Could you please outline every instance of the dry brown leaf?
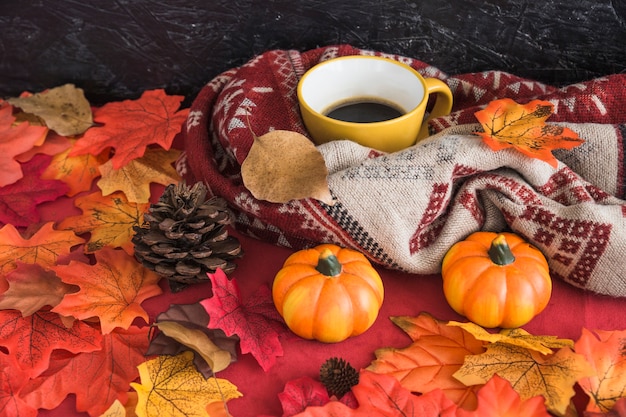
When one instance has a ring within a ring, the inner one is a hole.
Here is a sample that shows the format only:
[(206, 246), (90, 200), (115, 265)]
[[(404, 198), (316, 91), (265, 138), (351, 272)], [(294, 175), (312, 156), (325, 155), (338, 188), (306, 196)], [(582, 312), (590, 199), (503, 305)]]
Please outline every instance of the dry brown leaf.
[(559, 339), (555, 336), (542, 336), (533, 335), (520, 328), (516, 329), (504, 329), (497, 333), (491, 333), (475, 323), (450, 321), (448, 325), (462, 328), (473, 335), (476, 339), (492, 343), (501, 343), (518, 346), (524, 348), (537, 351), (543, 354), (549, 354), (554, 353), (552, 349), (565, 347), (574, 348), (574, 341), (567, 339)]
[(72, 136), (82, 134), (93, 125), (93, 118), (90, 104), (85, 97), (82, 89), (76, 87), (72, 84), (65, 84), (65, 85), (26, 97), (8, 99), (7, 101), (14, 106), (21, 108), (24, 112), (32, 114), (44, 120), (47, 127), (62, 136)]
[(330, 205), (334, 204), (327, 181), (328, 171), (322, 156), (313, 143), (306, 137), (296, 132), (283, 130), (275, 130), (256, 138), (241, 168), (243, 183), (256, 199), (277, 203), (285, 203), (291, 200), (307, 198), (313, 198)]
[(231, 362), (231, 356), (230, 352), (221, 349), (211, 341), (211, 340), (203, 331), (196, 329), (191, 329), (172, 321), (163, 321), (155, 324), (159, 329), (162, 332), (167, 336), (190, 348), (201, 356), (211, 368), (214, 373), (218, 372), (227, 368)]

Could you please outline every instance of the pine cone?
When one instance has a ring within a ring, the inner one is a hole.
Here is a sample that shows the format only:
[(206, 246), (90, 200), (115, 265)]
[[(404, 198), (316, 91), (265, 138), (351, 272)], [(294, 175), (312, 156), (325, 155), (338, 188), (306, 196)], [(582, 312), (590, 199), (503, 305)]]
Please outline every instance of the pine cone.
[(359, 372), (343, 359), (334, 357), (327, 360), (320, 368), (320, 379), (330, 395), (334, 395), (338, 398), (342, 397), (351, 390), (352, 386), (357, 385), (359, 381)]
[(135, 235), (132, 240), (135, 247), (135, 256), (143, 265), (169, 280), (172, 291), (178, 291), (188, 284), (202, 282), (208, 280), (207, 273), (213, 273), (220, 267), (227, 275), (237, 267), (231, 260), (242, 256), (241, 244), (235, 237), (229, 236), (226, 228), (232, 221), (232, 215), (228, 209), (224, 199), (217, 197), (206, 199), (208, 189), (200, 181), (190, 188), (182, 183), (168, 185), (157, 203), (150, 206), (149, 213), (144, 214), (144, 226), (134, 226)]

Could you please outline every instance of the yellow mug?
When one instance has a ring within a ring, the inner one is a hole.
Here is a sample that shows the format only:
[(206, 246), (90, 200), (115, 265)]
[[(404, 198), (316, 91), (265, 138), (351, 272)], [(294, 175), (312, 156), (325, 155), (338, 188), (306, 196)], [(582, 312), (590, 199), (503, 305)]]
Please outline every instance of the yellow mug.
[[(398, 61), (381, 57), (354, 55), (331, 59), (318, 64), (307, 71), (300, 80), (297, 87), (297, 94), (303, 121), (314, 142), (320, 144), (335, 140), (347, 139), (384, 152), (395, 152), (411, 146), (428, 135), (427, 120), (449, 114), (452, 107), (452, 92), (443, 81), (433, 78), (424, 78), (413, 68)], [(424, 121), (430, 94), (438, 95), (433, 108)]]

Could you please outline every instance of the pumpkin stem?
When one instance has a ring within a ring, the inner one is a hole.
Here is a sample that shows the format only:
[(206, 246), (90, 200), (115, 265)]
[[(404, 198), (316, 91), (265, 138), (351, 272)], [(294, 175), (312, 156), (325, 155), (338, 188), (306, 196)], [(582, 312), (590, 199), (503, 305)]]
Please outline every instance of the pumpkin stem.
[(337, 258), (330, 249), (326, 248), (320, 254), (316, 270), (322, 274), (331, 277), (336, 276), (340, 274), (342, 270), (342, 266)]
[(505, 235), (500, 234), (495, 238), (494, 238), (488, 251), (488, 254), (492, 262), (498, 265), (502, 266), (510, 264), (515, 261), (515, 257), (512, 252), (506, 240)]

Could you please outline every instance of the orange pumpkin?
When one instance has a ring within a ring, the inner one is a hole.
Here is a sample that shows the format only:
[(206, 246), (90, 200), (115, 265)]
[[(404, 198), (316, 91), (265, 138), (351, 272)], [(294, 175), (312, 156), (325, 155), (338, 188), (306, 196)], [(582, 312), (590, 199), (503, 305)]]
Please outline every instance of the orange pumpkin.
[(551, 295), (552, 287), (548, 264), (543, 254), (536, 248), (514, 233), (475, 232), (464, 240), (453, 245), (443, 259), (442, 268), (443, 288), (445, 297), (453, 309), (473, 322), (485, 327), (517, 328), (527, 323), (547, 306)]
[(382, 280), (367, 258), (360, 252), (330, 244), (323, 244), (314, 248), (298, 251), (289, 256), (274, 280), (272, 290), (274, 304), (290, 329), (296, 334), (307, 339), (314, 339), (329, 343), (338, 342), (363, 333), (374, 323), (383, 301), (384, 293)]

